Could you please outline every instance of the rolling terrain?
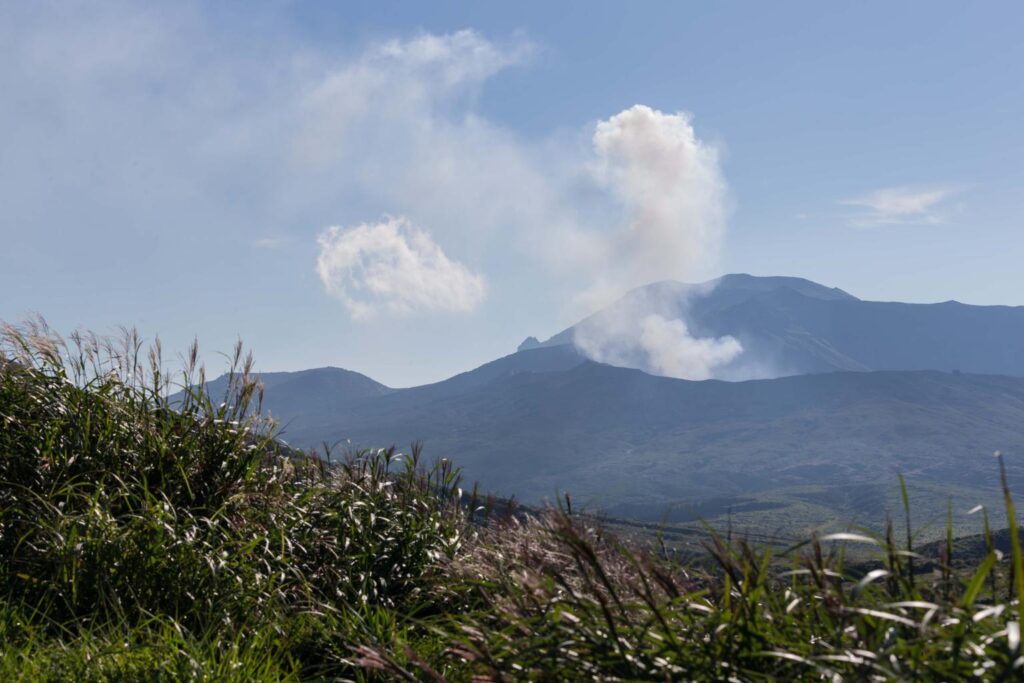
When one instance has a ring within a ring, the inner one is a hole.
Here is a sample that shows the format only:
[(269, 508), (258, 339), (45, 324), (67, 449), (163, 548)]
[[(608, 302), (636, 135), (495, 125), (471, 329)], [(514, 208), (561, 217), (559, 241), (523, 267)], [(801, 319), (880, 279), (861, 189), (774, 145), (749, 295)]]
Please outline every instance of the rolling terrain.
[(410, 389), (382, 391), (359, 399), (336, 397), (337, 412), (297, 410), (291, 400), (316, 373), (295, 380), (284, 395), (267, 388), (266, 407), (284, 424), (283, 437), (295, 446), (318, 447), (325, 441), (346, 449), (423, 441), (433, 456), (452, 458), (486, 489), (535, 503), (569, 490), (580, 503), (619, 517), (682, 522), (748, 512), (760, 525), (769, 515), (779, 527), (813, 527), (815, 518), (856, 518), (877, 523), (892, 504), (897, 472), (902, 472), (917, 490), (930, 491), (924, 503), (946, 504), (946, 494), (957, 494), (965, 509), (990, 498), (996, 484), (994, 450), (1004, 450), (1012, 480), (1020, 481), (1024, 472), (1015, 455), (1024, 451), (1024, 379), (927, 371), (832, 373), (743, 382), (676, 380), (585, 361), (563, 347), (523, 351), (447, 382)]
[[(1024, 308), (863, 302), (847, 293), (798, 279), (727, 276), (713, 287), (661, 283), (645, 289), (644, 300), (679, 307), (665, 314), (685, 315), (696, 334), (737, 334), (749, 350), (770, 351), (803, 371), (769, 379), (686, 381), (589, 361), (571, 343), (573, 327), (543, 343), (528, 340), (518, 352), (438, 383), (405, 389), (389, 388), (353, 371), (331, 368), (264, 375), (266, 409), (282, 424), (282, 437), (296, 447), (342, 450), (424, 442), (429, 456), (450, 458), (486, 490), (534, 504), (570, 492), (579, 504), (616, 517), (683, 526), (728, 519), (748, 528), (801, 529), (854, 521), (878, 527), (898, 505), (897, 472), (906, 476), (923, 517), (942, 518), (950, 498), (959, 512), (982, 502), (998, 508), (995, 450), (1004, 451), (1012, 485), (1024, 489), (1024, 365), (1018, 341), (1024, 339)], [(592, 325), (641, 294), (635, 292), (582, 324)], [(211, 391), (223, 391), (224, 379), (212, 383)], [(970, 531), (975, 520), (957, 518)]]

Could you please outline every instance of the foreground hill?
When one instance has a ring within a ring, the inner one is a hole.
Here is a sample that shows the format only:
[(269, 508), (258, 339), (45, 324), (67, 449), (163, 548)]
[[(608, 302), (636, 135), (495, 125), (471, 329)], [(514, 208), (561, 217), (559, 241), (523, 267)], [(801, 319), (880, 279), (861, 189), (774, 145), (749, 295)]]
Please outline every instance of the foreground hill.
[[(638, 311), (653, 312), (670, 319), (683, 318), (696, 336), (733, 336), (743, 344), (744, 354), (715, 375), (726, 378), (777, 376), (838, 370), (935, 370), (1024, 376), (1024, 307), (968, 305), (954, 301), (933, 304), (863, 301), (841, 290), (793, 277), (758, 277), (735, 273), (698, 286), (664, 281), (631, 291), (620, 301), (541, 343), (528, 339), (523, 348), (572, 344), (577, 332), (599, 333)], [(644, 367), (638, 358), (635, 367)]]
[(935, 372), (843, 372), (738, 382), (675, 380), (587, 361), (566, 346), (522, 351), (442, 383), (388, 392), (347, 404), (343, 411), (309, 414), (292, 397), (267, 388), (265, 405), (286, 424), (284, 437), (295, 446), (319, 446), (323, 441), (353, 448), (424, 441), (435, 456), (457, 454), (469, 478), (479, 480), (485, 487), (532, 503), (570, 490), (578, 499), (619, 516), (660, 518), (671, 505), (680, 508), (700, 507), (702, 514), (768, 507), (780, 514), (810, 517), (825, 512), (882, 515), (899, 471), (921, 487), (943, 492), (934, 500), (945, 506), (947, 492), (961, 494), (968, 508), (995, 483), (992, 452), (1004, 450), (1013, 483), (1024, 473), (1015, 455), (1024, 451), (1024, 378)]

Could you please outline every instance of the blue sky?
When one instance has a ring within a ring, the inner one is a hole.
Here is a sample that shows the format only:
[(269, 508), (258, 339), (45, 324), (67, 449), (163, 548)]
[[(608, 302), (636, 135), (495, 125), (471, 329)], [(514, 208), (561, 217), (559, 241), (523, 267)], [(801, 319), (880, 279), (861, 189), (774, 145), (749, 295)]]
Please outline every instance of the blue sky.
[(869, 299), (1024, 305), (1024, 131), (1024, 8), (1018, 3), (464, 3), (101, 3), (0, 3), (0, 319), (16, 321), (36, 311), (62, 331), (132, 325), (179, 351), (196, 335), (207, 352), (228, 349), (240, 335), (266, 371), (332, 365), (355, 369), (394, 386), (437, 380), (509, 352), (527, 335), (548, 337), (629, 287), (654, 279), (703, 280), (729, 271), (803, 276)]

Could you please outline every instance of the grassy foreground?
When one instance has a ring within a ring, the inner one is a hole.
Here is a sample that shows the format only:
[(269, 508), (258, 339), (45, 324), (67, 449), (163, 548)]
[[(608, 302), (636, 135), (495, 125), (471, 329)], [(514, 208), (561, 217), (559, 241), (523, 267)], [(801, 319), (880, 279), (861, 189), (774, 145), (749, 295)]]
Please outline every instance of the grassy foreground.
[[(180, 376), (165, 377), (158, 347), (147, 353), (132, 334), (117, 344), (85, 336), (66, 343), (39, 325), (5, 330), (0, 341), (0, 681), (598, 680), (1022, 680), (1019, 594), (1024, 593), (1024, 574), (1012, 500), (1007, 499), (1011, 551), (1004, 558), (988, 540), (980, 559), (963, 568), (951, 537), (935, 557), (921, 557), (888, 534), (838, 534), (808, 541), (779, 554), (708, 534), (705, 558), (682, 567), (654, 549), (630, 548), (570, 508), (501, 516), (460, 490), (458, 472), (446, 461), (424, 467), (417, 449), (405, 456), (390, 450), (351, 454), (332, 467), (313, 454), (294, 453), (274, 440), (273, 426), (259, 417), (260, 389), (239, 349), (234, 355), (231, 389), (224, 398), (208, 398), (194, 348)], [(877, 561), (869, 566), (843, 563), (847, 542), (874, 549)], [(174, 386), (192, 387), (179, 402), (168, 400)]]

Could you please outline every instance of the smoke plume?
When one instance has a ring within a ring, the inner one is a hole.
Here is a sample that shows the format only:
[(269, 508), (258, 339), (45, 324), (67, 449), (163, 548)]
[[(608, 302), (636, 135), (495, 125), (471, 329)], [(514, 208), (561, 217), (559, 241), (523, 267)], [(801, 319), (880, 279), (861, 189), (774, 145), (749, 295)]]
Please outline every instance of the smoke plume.
[[(609, 295), (660, 280), (694, 281), (715, 270), (725, 225), (726, 189), (716, 148), (698, 139), (687, 113), (668, 114), (638, 104), (596, 125), (592, 143), (597, 160), (595, 171), (598, 181), (615, 200), (622, 219), (618, 228), (600, 236), (601, 247), (593, 251), (604, 256), (594, 269), (593, 285), (581, 297), (581, 302), (591, 308), (607, 304)], [(734, 338), (695, 338), (685, 320), (686, 299), (692, 292), (677, 290), (667, 301), (658, 296), (637, 293), (576, 328), (575, 344), (593, 360), (641, 368), (659, 374), (688, 379), (706, 379), (714, 376), (715, 369), (735, 359), (743, 350)]]

